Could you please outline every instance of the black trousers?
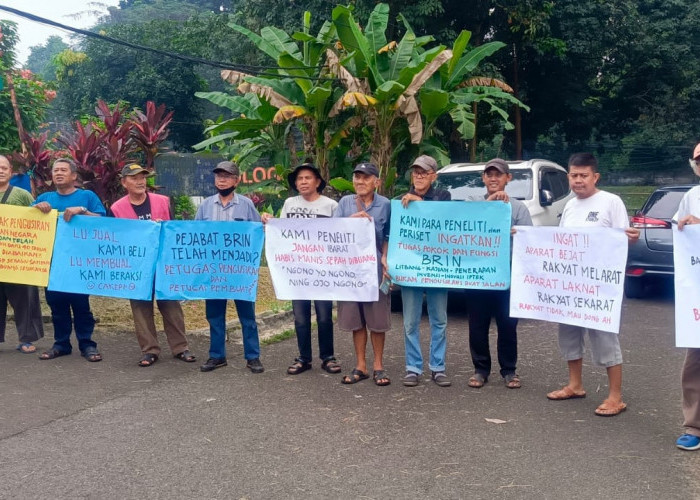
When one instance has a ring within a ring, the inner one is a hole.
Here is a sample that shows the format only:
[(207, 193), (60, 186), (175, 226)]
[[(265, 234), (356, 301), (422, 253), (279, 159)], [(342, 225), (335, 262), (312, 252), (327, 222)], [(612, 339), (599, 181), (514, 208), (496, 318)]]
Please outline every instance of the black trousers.
[(489, 344), (489, 330), (492, 318), (496, 320), (498, 334), (497, 343), (497, 350), (501, 376), (515, 373), (517, 361), (517, 318), (511, 318), (509, 314), (510, 290), (469, 290), (467, 294), (469, 317), (469, 342), (472, 361), (476, 372), (488, 377), (491, 371), (491, 358)]

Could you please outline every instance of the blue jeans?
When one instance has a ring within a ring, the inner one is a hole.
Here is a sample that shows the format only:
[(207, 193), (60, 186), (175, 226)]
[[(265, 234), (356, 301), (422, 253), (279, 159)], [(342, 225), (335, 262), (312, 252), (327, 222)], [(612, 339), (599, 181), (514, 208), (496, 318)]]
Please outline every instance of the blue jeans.
[(64, 292), (50, 291), (46, 289), (45, 294), (47, 302), (51, 310), (52, 320), (54, 328), (54, 339), (53, 349), (65, 354), (70, 354), (72, 350), (70, 339), (71, 332), (74, 327), (80, 353), (85, 353), (87, 349), (96, 349), (97, 344), (91, 339), (94, 328), (95, 321), (90, 309), (89, 295)]
[[(311, 304), (311, 300), (293, 300), (292, 302), (297, 340), (300, 355), (299, 358), (302, 362), (311, 363), (312, 361)], [(334, 354), (333, 324), (332, 317), (332, 301), (323, 301), (315, 300), (314, 304), (318, 329), (319, 356), (322, 361), (333, 358)]]
[(402, 287), (401, 290), (403, 306), (403, 315), (405, 348), (406, 370), (422, 375), (423, 367), (423, 360), (420, 345), (420, 324), (422, 313), (423, 296), (425, 292), (427, 304), (431, 335), (429, 367), (431, 371), (445, 371), (447, 308), (447, 289), (436, 288)]
[[(215, 299), (205, 300), (206, 317), (210, 326), (210, 344), (209, 357), (216, 359), (226, 359), (226, 314), (227, 300)], [(258, 329), (255, 317), (255, 303), (250, 301), (235, 300), (236, 310), (241, 324), (244, 350), (244, 356), (246, 360), (256, 359), (260, 357)]]

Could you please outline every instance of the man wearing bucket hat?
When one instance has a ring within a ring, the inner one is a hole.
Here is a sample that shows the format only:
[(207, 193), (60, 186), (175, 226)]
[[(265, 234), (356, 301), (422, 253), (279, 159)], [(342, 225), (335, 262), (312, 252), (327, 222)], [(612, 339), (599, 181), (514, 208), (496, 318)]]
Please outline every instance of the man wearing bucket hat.
[[(230, 161), (222, 161), (214, 168), (215, 184), (218, 193), (205, 199), (197, 210), (195, 220), (204, 221), (247, 221), (260, 222), (261, 218), (251, 200), (234, 192), (240, 181), (240, 173), (238, 165)], [(208, 372), (227, 365), (226, 352), (226, 317), (227, 299), (206, 299), (205, 304), (205, 313), (210, 326), (210, 342), (209, 359), (200, 367), (201, 371)], [(246, 367), (254, 373), (262, 373), (264, 369), (260, 359), (260, 350), (258, 328), (255, 316), (255, 302), (236, 299), (234, 301), (241, 326)]]
[[(332, 217), (338, 205), (336, 201), (321, 194), (326, 184), (317, 167), (310, 163), (305, 163), (295, 168), (288, 176), (289, 187), (300, 194), (286, 199), (280, 214), (281, 218), (325, 218)], [(287, 369), (287, 373), (291, 375), (299, 374), (312, 368), (311, 309), (311, 300), (292, 300), (299, 355)], [(329, 373), (338, 373), (342, 370), (334, 355), (332, 308), (332, 301), (324, 300), (314, 300), (318, 332), (319, 356), (322, 362), (321, 368)], [(271, 214), (266, 213), (261, 216), (264, 223), (272, 218)]]
[[(112, 204), (108, 212), (116, 218), (133, 219), (157, 222), (172, 219), (169, 197), (162, 195), (148, 192), (146, 179), (153, 174), (136, 163), (125, 166), (121, 172), (121, 183), (128, 194)], [(130, 300), (134, 321), (136, 337), (142, 352), (142, 357), (138, 363), (139, 367), (149, 367), (157, 361), (161, 351), (158, 341), (154, 318), (153, 300)], [(174, 357), (186, 362), (193, 362), (197, 359), (189, 350), (185, 332), (184, 314), (179, 301), (173, 300), (157, 300), (156, 304), (162, 316), (165, 334), (171, 351)]]
[[(444, 288), (433, 288), (401, 286), (403, 312), (406, 375), (401, 379), (404, 385), (410, 387), (418, 385), (423, 369), (423, 360), (420, 344), (420, 324), (423, 306), (423, 297), (425, 293), (430, 327), (430, 340), (429, 367), (431, 371), (431, 378), (438, 386), (445, 387), (450, 386), (451, 382), (445, 373), (447, 309), (448, 290)], [(447, 191), (434, 188), (432, 183), (436, 180), (438, 166), (435, 159), (427, 155), (421, 155), (415, 159), (411, 167), (411, 190), (400, 199), (404, 209), (412, 202), (425, 201), (451, 201), (451, 194)]]

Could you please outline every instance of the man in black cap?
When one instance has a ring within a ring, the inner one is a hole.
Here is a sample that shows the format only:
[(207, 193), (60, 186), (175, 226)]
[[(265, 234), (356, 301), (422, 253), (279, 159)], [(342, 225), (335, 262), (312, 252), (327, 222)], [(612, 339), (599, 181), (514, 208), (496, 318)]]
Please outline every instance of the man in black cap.
[[(234, 190), (240, 181), (240, 171), (235, 163), (228, 161), (219, 162), (213, 171), (215, 176), (215, 187), (219, 193), (205, 199), (197, 210), (195, 220), (206, 221), (247, 221), (260, 222), (261, 218), (250, 199), (236, 194)], [(226, 341), (226, 299), (206, 299), (205, 304), (206, 317), (210, 325), (210, 345), (209, 358), (205, 364), (201, 366), (201, 371), (210, 371), (227, 365), (225, 339)], [(258, 328), (255, 316), (255, 302), (242, 300), (234, 300), (241, 325), (246, 366), (254, 373), (262, 373), (264, 369), (260, 359), (260, 352)]]
[[(391, 320), (389, 296), (380, 292), (378, 300), (374, 302), (338, 302), (338, 325), (340, 329), (352, 331), (356, 360), (356, 368), (341, 380), (345, 384), (353, 384), (368, 378), (366, 359), (366, 347), (369, 329), (374, 355), (373, 378), (376, 385), (385, 386), (391, 383), (383, 367), (383, 357), (385, 334), (391, 327)], [(359, 163), (353, 171), (353, 183), (356, 194), (344, 196), (340, 201), (334, 217), (365, 217), (373, 221), (375, 228), (379, 281), (384, 276), (388, 276), (386, 259), (387, 255), (391, 207), (389, 199), (374, 192), (380, 185), (379, 169), (373, 163)]]
[[(305, 163), (295, 168), (288, 176), (289, 187), (296, 190), (299, 194), (286, 199), (281, 211), (280, 218), (325, 218), (332, 217), (338, 205), (336, 201), (321, 194), (326, 184), (317, 167), (310, 163)], [(287, 370), (287, 374), (296, 375), (312, 368), (311, 318), (311, 300), (292, 300), (299, 355)], [(319, 354), (322, 363), (321, 368), (329, 373), (339, 373), (341, 368), (334, 356), (332, 301), (326, 300), (314, 300), (318, 332)], [(262, 219), (265, 224), (273, 215), (264, 212)]]

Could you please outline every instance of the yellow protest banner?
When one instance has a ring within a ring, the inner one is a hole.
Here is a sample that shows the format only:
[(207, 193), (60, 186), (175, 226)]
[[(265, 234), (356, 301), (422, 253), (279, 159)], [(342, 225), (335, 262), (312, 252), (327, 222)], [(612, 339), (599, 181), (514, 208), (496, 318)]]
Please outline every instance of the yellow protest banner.
[(46, 287), (48, 280), (56, 228), (57, 210), (52, 210), (48, 214), (44, 214), (35, 208), (0, 204), (0, 281), (8, 283), (26, 284)]

